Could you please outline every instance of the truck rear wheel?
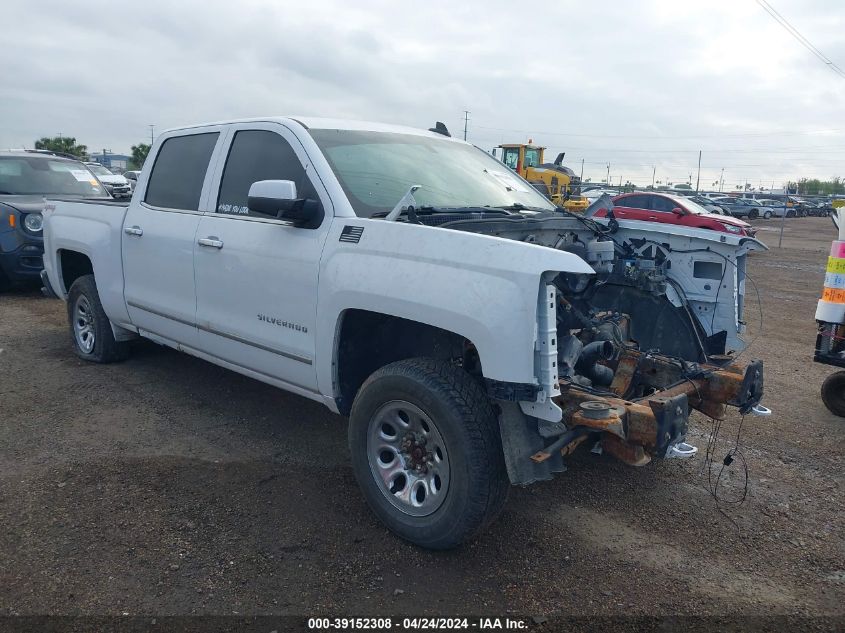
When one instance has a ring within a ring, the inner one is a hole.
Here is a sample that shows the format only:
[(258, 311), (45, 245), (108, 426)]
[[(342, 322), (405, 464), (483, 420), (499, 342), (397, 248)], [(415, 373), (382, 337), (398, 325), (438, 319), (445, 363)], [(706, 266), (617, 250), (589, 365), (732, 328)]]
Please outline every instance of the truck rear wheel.
[(840, 417), (845, 417), (845, 371), (839, 371), (832, 374), (826, 378), (821, 388), (821, 395), (823, 402), (830, 412)]
[(349, 442), (354, 473), (368, 503), (380, 520), (397, 535), (420, 546), (433, 549), (453, 548), (475, 535), (498, 515), (505, 503), (509, 487), (498, 428), (497, 416), (491, 402), (478, 383), (464, 371), (447, 362), (428, 359), (410, 359), (393, 363), (376, 371), (365, 381), (354, 401), (349, 424)]
[(68, 293), (67, 306), (71, 337), (75, 353), (83, 360), (100, 363), (107, 363), (123, 360), (128, 356), (128, 343), (115, 341), (109, 320), (102, 307), (93, 275), (84, 275), (74, 281)]

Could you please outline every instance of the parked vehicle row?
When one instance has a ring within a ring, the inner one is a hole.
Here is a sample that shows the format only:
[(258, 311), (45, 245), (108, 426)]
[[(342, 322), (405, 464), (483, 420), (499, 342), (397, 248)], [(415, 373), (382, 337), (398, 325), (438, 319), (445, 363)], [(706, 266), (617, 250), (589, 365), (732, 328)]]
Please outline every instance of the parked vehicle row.
[[(710, 212), (691, 197), (685, 197), (666, 193), (648, 192), (634, 192), (613, 197), (613, 213), (616, 219), (634, 220), (663, 223), (725, 232), (754, 238), (757, 230), (749, 224), (730, 216)], [(595, 213), (595, 217), (607, 217), (609, 209), (601, 209)]]
[[(635, 191), (630, 193), (656, 193), (675, 196), (692, 201), (710, 213), (718, 215), (726, 215), (750, 220), (783, 217), (828, 216), (833, 208), (829, 198), (819, 198), (813, 199), (791, 195), (777, 194), (729, 194), (717, 192), (707, 192), (697, 193), (686, 189), (672, 190), (648, 190)], [(620, 195), (621, 191), (593, 184), (589, 189), (583, 190), (583, 195), (591, 202), (606, 194), (613, 196)]]
[(89, 168), (97, 177), (109, 193), (114, 197), (119, 199), (131, 197), (132, 189), (130, 182), (124, 175), (114, 174), (107, 168), (101, 164), (96, 162), (85, 162)]

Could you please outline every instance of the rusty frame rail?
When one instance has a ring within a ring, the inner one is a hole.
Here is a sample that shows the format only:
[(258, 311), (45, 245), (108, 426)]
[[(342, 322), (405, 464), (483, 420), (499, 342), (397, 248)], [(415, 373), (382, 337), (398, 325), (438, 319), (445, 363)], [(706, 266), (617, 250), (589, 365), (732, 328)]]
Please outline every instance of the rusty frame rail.
[[(703, 364), (683, 362), (670, 357), (633, 350), (625, 350), (617, 361), (614, 380), (606, 394), (572, 383), (560, 381), (561, 394), (554, 399), (564, 412), (563, 421), (569, 429), (584, 429), (578, 438), (561, 447), (553, 445), (534, 454), (531, 459), (536, 462), (543, 462), (559, 449), (565, 455), (574, 449), (573, 443), (585, 441), (586, 433), (600, 434), (602, 449), (630, 465), (643, 465), (655, 458), (663, 457), (670, 446), (685, 439), (690, 408), (697, 409), (709, 417), (723, 420), (727, 406), (735, 406), (744, 414), (760, 402), (763, 394), (763, 370), (759, 360), (741, 364), (728, 357), (714, 357), (714, 363)], [(589, 401), (606, 403), (609, 411), (605, 418), (598, 419), (584, 415), (579, 405)], [(643, 389), (648, 395), (637, 398), (627, 397)]]

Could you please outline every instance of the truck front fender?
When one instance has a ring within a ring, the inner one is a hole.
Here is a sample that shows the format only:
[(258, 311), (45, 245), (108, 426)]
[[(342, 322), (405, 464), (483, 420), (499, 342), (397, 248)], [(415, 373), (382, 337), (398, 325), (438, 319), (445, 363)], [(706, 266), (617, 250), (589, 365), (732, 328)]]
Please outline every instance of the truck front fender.
[[(542, 274), (549, 271), (593, 274), (593, 268), (574, 254), (508, 239), (405, 223), (363, 219), (348, 220), (338, 218), (331, 229), (321, 264), (318, 303), (317, 358), (336, 358), (338, 325), (345, 309), (361, 309), (416, 321), (458, 334), (472, 342), (477, 349), (485, 377), (496, 381), (536, 384), (535, 343), (537, 336), (537, 304)], [(331, 365), (324, 363), (318, 369), (318, 381), (322, 394), (335, 394)], [(363, 230), (357, 243), (342, 238), (350, 232), (349, 225)]]

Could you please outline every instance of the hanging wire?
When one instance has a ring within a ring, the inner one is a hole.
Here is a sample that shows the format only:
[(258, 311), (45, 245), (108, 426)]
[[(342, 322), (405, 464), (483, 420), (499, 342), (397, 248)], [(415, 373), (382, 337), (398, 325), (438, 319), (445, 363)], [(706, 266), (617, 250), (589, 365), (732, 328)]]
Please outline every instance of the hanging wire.
[[(718, 462), (716, 455), (722, 421), (711, 417), (712, 426), (705, 456), (704, 467), (707, 472), (706, 489), (715, 501), (717, 511), (732, 523), (738, 532), (742, 533), (742, 529), (735, 519), (724, 510), (723, 505), (739, 507), (746, 501), (749, 487), (749, 470), (746, 458), (740, 449), (740, 438), (745, 416), (743, 415), (738, 426), (733, 446), (725, 455), (718, 467), (718, 472), (714, 474), (714, 467)], [(725, 485), (722, 481), (732, 472), (732, 468), (736, 463), (740, 464), (741, 474), (743, 481), (742, 492), (732, 497), (725, 497), (720, 494), (720, 486), (724, 489)]]

